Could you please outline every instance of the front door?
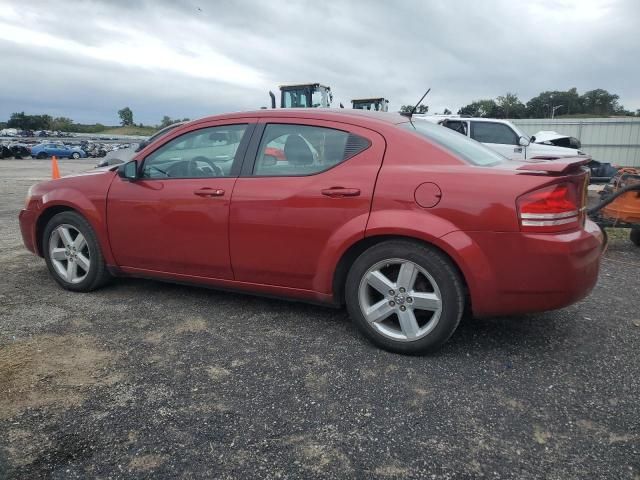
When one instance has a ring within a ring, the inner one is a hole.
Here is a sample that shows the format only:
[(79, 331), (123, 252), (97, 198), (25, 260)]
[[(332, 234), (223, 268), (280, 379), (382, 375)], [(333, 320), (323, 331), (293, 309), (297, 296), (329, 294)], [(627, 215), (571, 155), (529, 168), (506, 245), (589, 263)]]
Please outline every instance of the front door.
[[(363, 237), (370, 209), (376, 177), (382, 162), (385, 146), (383, 137), (370, 130), (336, 122), (305, 120), (302, 126), (299, 119), (274, 119), (261, 122), (257, 128), (255, 145), (249, 149), (247, 163), (251, 153), (256, 162), (244, 166), (242, 175), (236, 183), (232, 201), (230, 219), (230, 243), (232, 264), (236, 280), (308, 290), (317, 290), (314, 279), (324, 252), (330, 251), (355, 232)], [(258, 142), (258, 131), (263, 132)]]
[(131, 182), (115, 176), (109, 191), (107, 209), (108, 231), (113, 254), (119, 266), (128, 269), (232, 280), (229, 252), (228, 225), (230, 200), (250, 132), (255, 124), (245, 123), (223, 124), (216, 122), (191, 127), (188, 131), (168, 134), (169, 140), (146, 157), (141, 166), (139, 180)]

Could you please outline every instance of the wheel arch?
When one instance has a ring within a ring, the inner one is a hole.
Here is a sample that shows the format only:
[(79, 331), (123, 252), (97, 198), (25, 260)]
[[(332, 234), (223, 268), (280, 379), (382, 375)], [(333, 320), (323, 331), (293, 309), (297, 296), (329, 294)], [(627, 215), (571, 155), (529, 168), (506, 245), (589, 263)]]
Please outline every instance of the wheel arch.
[(350, 246), (343, 254), (338, 262), (334, 272), (332, 286), (333, 297), (336, 304), (341, 305), (345, 304), (344, 293), (348, 273), (351, 266), (360, 255), (373, 246), (389, 241), (400, 240), (411, 242), (420, 245), (428, 246), (436, 249), (447, 258), (448, 258), (460, 277), (464, 287), (466, 304), (465, 309), (470, 307), (469, 285), (464, 272), (454, 257), (439, 245), (422, 239), (406, 235), (376, 235), (363, 238)]
[(80, 215), (82, 215), (82, 213), (76, 209), (68, 205), (52, 205), (45, 209), (38, 217), (35, 228), (36, 246), (37, 252), (40, 256), (44, 256), (43, 245), (43, 237), (45, 228), (51, 219), (58, 214), (67, 211), (71, 211)]

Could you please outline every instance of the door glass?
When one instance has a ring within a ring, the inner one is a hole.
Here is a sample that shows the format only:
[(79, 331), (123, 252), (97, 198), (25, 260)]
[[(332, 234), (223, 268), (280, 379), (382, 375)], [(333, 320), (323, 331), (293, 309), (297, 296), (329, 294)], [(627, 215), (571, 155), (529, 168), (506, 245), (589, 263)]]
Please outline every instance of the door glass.
[(294, 176), (315, 174), (326, 170), (359, 153), (369, 147), (370, 143), (367, 139), (339, 130), (323, 127), (287, 124), (268, 124), (265, 129), (258, 152), (253, 174), (257, 176)]
[(243, 124), (207, 128), (187, 133), (172, 140), (148, 156), (145, 160), (143, 168), (143, 178), (186, 178), (219, 177), (230, 176), (236, 153), (247, 126)]
[(462, 121), (454, 120), (446, 120), (440, 124), (448, 128), (464, 135), (467, 136), (467, 123)]
[(307, 94), (305, 89), (299, 89), (297, 90), (289, 90), (283, 91), (284, 101), (284, 108), (293, 108), (308, 107), (307, 98)]
[(504, 124), (488, 122), (472, 122), (472, 128), (471, 137), (475, 140), (485, 143), (516, 145), (518, 144), (518, 138), (511, 128)]

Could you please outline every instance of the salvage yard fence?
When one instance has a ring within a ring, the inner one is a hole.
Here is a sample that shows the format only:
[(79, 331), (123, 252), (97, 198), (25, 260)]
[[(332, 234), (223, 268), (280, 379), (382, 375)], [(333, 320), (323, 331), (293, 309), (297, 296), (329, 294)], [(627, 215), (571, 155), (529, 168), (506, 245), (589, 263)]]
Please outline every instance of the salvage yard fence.
[(533, 135), (542, 130), (549, 130), (577, 138), (581, 141), (581, 150), (590, 155), (596, 160), (613, 163), (622, 166), (629, 166), (640, 167), (640, 118), (587, 118), (583, 119), (516, 119), (510, 120), (528, 135)]

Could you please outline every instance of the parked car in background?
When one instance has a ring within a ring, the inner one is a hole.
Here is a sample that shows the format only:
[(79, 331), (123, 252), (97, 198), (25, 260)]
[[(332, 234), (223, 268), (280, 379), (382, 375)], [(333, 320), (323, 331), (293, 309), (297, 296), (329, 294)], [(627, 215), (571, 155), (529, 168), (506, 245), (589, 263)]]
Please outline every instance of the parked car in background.
[(133, 158), (135, 154), (157, 139), (165, 135), (172, 130), (186, 123), (187, 122), (181, 121), (169, 125), (161, 129), (147, 139), (137, 144), (135, 148), (130, 148), (124, 151), (120, 150), (107, 152), (103, 159), (98, 162), (97, 168), (111, 165), (115, 165), (127, 162)]
[(16, 159), (20, 159), (27, 158), (31, 156), (31, 148), (25, 144), (19, 143), (15, 143), (8, 145), (12, 155)]
[[(503, 119), (475, 118), (456, 115), (448, 116), (438, 115), (415, 116), (414, 118), (439, 124), (482, 143), (511, 160), (528, 160), (536, 158), (551, 158), (581, 156), (588, 156), (581, 149), (580, 141), (576, 138), (548, 131), (542, 131), (530, 137), (525, 134), (513, 123)], [(598, 183), (602, 182), (606, 183), (616, 174), (617, 168), (609, 163), (590, 159), (588, 166), (591, 171), (591, 182)]]
[(31, 150), (31, 155), (33, 158), (42, 159), (48, 158), (54, 155), (61, 158), (71, 158), (75, 159), (87, 157), (86, 153), (79, 147), (72, 147), (62, 144), (49, 142), (45, 142), (34, 146)]
[(541, 143), (536, 143), (536, 136), (529, 137), (515, 125), (507, 120), (499, 119), (465, 117), (457, 115), (446, 116), (414, 116), (414, 120), (425, 121), (436, 123), (482, 143), (511, 160), (525, 160), (541, 156), (561, 157), (576, 156), (587, 156), (582, 150)]
[(13, 154), (8, 145), (2, 144), (0, 144), (0, 159), (9, 158), (13, 156)]
[[(23, 240), (29, 250), (44, 257), (53, 279), (66, 289), (85, 293), (104, 285), (112, 275), (144, 276), (346, 306), (352, 319), (364, 335), (383, 348), (401, 353), (421, 353), (439, 348), (454, 333), (465, 309), (477, 316), (509, 315), (561, 308), (585, 297), (596, 284), (604, 237), (598, 226), (584, 216), (587, 176), (583, 158), (532, 162), (510, 161), (480, 143), (436, 125), (395, 114), (357, 110), (281, 109), (221, 115), (186, 123), (155, 140), (126, 163), (31, 186), (19, 217)], [(266, 152), (274, 140), (282, 138), (286, 162), (279, 162)]]

